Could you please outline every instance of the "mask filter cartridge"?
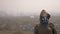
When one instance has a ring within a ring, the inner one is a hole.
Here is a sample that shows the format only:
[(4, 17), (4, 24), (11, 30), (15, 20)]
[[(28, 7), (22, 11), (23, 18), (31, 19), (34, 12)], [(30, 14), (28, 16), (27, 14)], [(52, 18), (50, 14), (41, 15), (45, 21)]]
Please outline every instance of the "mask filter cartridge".
[(48, 24), (48, 19), (45, 17), (42, 18), (42, 23), (44, 24)]

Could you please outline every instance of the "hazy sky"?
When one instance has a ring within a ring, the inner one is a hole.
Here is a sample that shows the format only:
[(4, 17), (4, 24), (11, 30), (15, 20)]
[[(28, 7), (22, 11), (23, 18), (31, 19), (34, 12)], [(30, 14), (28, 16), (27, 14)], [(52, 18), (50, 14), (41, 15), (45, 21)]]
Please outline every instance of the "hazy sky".
[(43, 9), (44, 9), (49, 13), (54, 15), (58, 15), (60, 12), (60, 0), (0, 0), (0, 11), (4, 11), (8, 13), (8, 15), (15, 15), (15, 16), (23, 13), (24, 15), (28, 15), (31, 14), (29, 15), (36, 14), (38, 15), (41, 11)]

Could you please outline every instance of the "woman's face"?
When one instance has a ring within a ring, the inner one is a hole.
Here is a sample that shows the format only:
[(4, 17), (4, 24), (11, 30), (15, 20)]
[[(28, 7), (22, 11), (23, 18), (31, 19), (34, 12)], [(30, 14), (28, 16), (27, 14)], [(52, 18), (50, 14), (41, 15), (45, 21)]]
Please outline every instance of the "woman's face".
[(48, 24), (48, 18), (47, 20), (48, 13), (44, 11), (42, 13), (42, 23), (44, 24)]
[(48, 15), (48, 13), (44, 11), (42, 14), (42, 16), (43, 16), (47, 17)]

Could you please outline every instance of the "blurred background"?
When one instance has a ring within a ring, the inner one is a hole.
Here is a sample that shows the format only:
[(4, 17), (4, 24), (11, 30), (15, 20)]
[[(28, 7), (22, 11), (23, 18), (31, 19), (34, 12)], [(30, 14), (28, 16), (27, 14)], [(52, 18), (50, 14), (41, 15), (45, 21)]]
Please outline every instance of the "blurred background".
[(58, 33), (59, 34), (60, 34), (60, 0), (0, 0), (0, 34), (34, 34), (34, 28), (36, 24), (39, 24), (39, 16), (42, 10), (45, 9), (47, 13), (48, 12), (51, 16), (51, 20), (50, 18), (51, 22), (53, 22)]

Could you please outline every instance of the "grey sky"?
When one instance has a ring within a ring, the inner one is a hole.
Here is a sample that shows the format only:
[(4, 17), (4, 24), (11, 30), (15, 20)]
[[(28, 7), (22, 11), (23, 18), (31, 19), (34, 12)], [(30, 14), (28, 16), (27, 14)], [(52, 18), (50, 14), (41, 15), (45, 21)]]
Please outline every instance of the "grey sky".
[(60, 0), (0, 0), (0, 11), (4, 11), (8, 13), (8, 15), (16, 15), (14, 16), (24, 13), (22, 14), (26, 15), (29, 14), (27, 15), (32, 14), (37, 14), (37, 15), (42, 11), (40, 10), (45, 9), (48, 13), (52, 14), (57, 15), (60, 13)]

